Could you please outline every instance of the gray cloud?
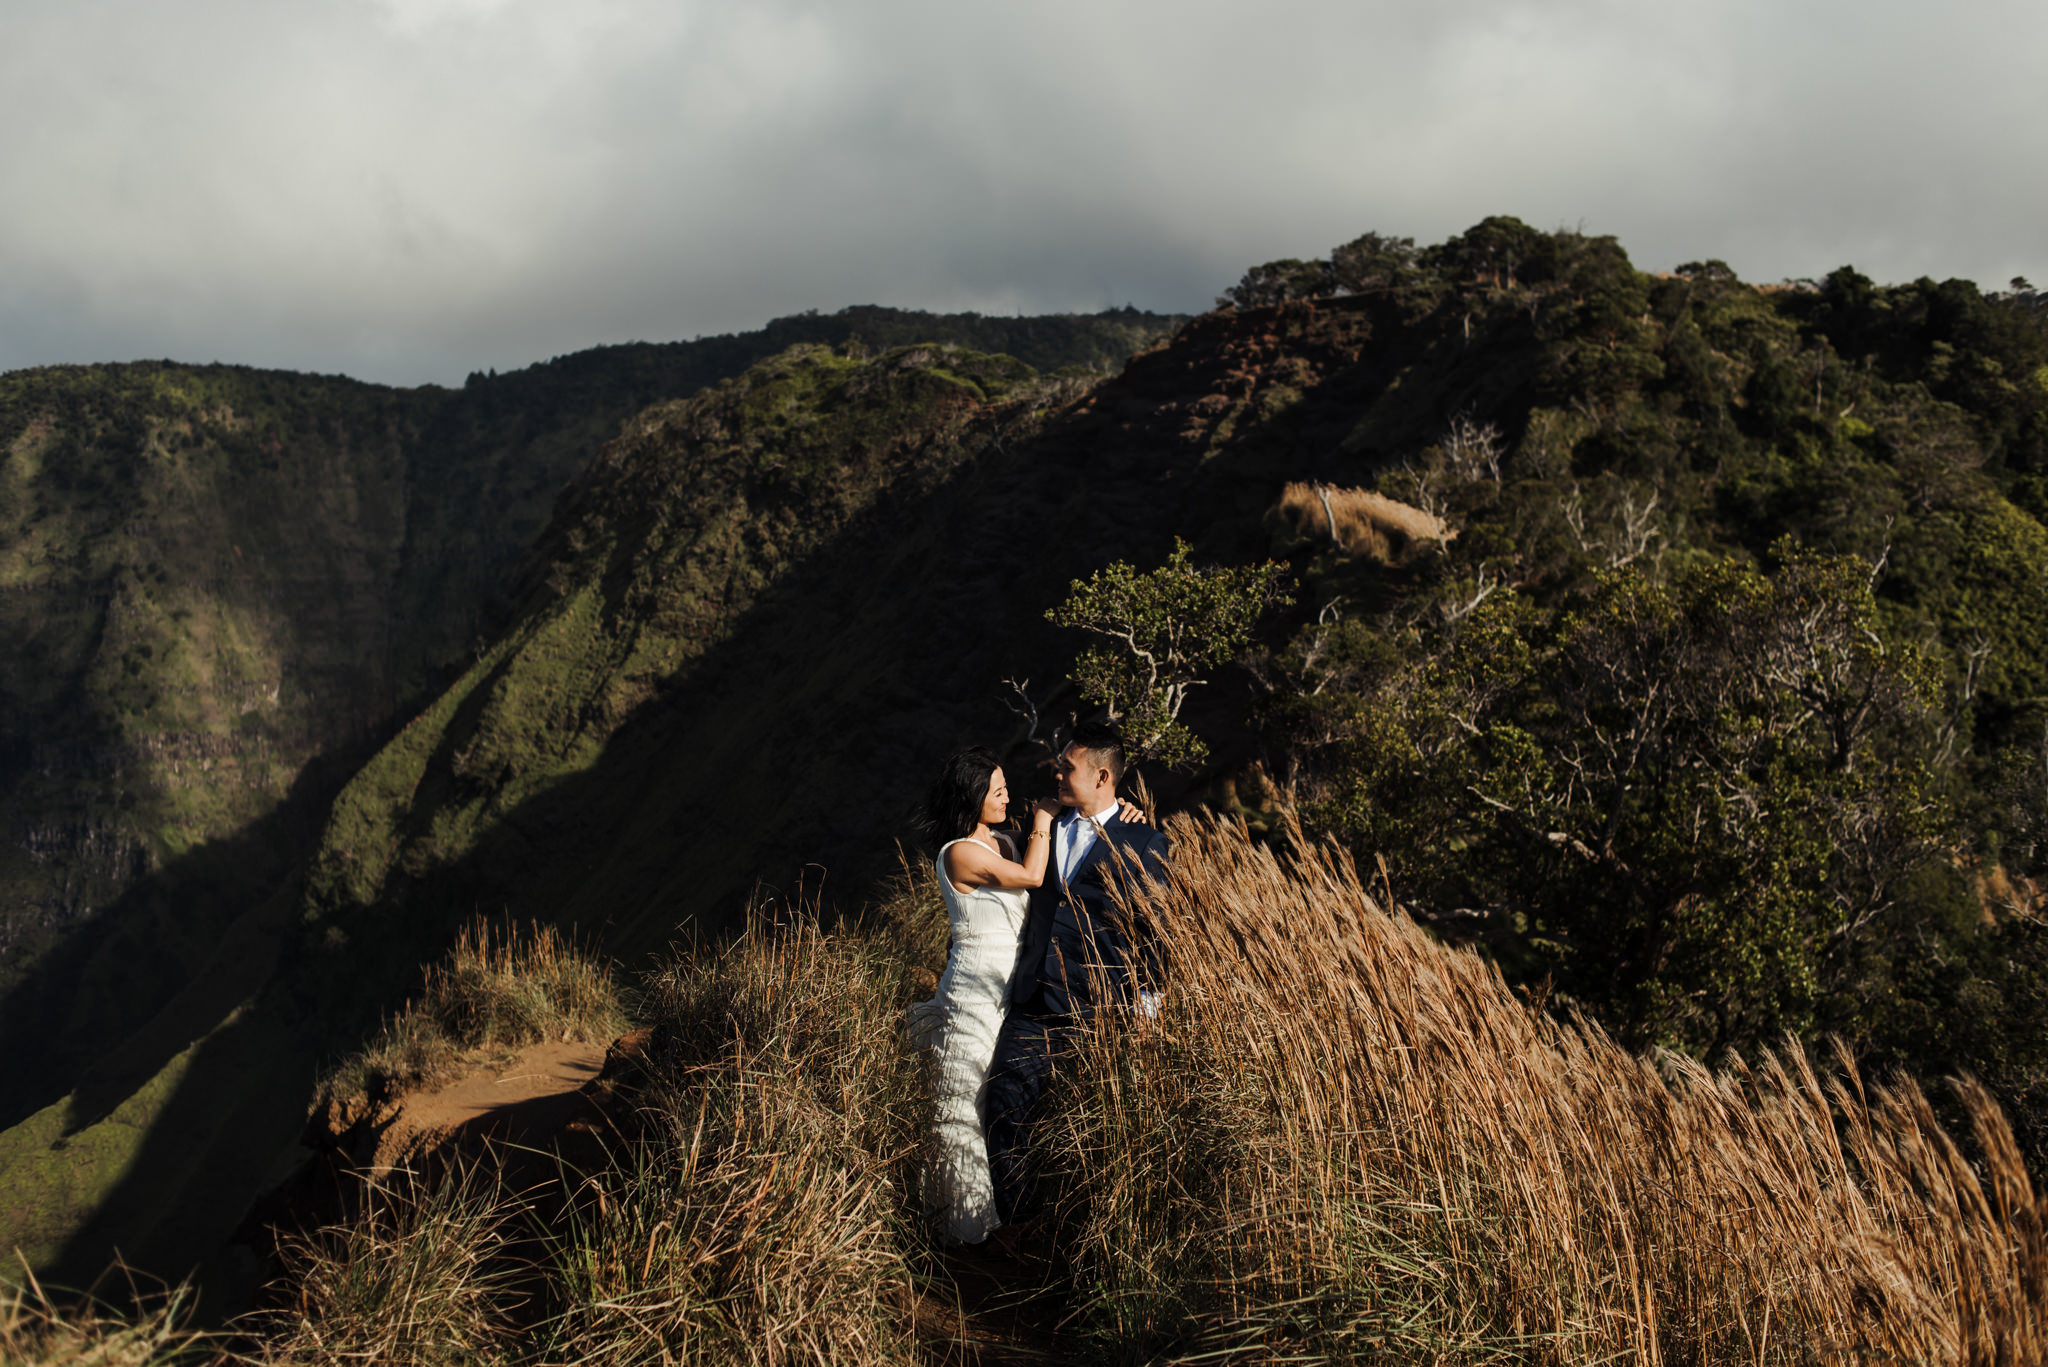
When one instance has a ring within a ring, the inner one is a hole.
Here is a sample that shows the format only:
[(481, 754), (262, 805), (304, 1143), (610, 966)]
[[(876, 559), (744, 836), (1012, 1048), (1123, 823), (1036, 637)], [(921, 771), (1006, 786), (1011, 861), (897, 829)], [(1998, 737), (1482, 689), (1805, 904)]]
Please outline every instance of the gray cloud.
[(441, 383), (601, 342), (736, 330), (797, 309), (869, 302), (993, 311), (1139, 306), (1196, 310), (1254, 261), (1323, 251), (1369, 227), (1435, 241), (1493, 212), (1616, 234), (1646, 267), (1717, 255), (1753, 279), (1815, 274), (1850, 261), (1878, 278), (2043, 276), (2048, 135), (2030, 55), (2048, 47), (2048, 10), (2003, 0), (1951, 4), (1453, 0), (1424, 4), (1162, 0), (1008, 6), (926, 0), (296, 0), (12, 0), (0, 31), (0, 367), (168, 354)]

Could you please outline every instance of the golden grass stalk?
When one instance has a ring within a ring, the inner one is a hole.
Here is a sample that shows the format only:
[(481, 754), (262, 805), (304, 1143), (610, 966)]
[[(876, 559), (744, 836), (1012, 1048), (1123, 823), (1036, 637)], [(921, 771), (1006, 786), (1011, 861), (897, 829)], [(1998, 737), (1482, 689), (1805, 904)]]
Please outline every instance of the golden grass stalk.
[(501, 1189), (493, 1168), (473, 1163), (431, 1182), (385, 1183), (366, 1188), (361, 1208), (344, 1222), (280, 1237), (278, 1252), (283, 1274), (271, 1287), (277, 1302), (241, 1318), (233, 1326), (252, 1346), (244, 1361), (267, 1364), (375, 1363), (411, 1367), (498, 1360), (508, 1357), (523, 1271), (511, 1253), (522, 1205)]
[(425, 969), (421, 994), (387, 1022), (365, 1048), (336, 1067), (320, 1090), (322, 1096), (393, 1095), (437, 1084), (458, 1070), (464, 1051), (488, 1048), (514, 1049), (548, 1040), (605, 1044), (629, 1026), (626, 1006), (607, 967), (552, 926), (496, 927), (480, 918), (463, 928), (443, 960)]
[(1445, 946), (1369, 897), (1349, 860), (1331, 847), (1287, 857), (1252, 845), (1240, 826), (1176, 820), (1171, 878), (1132, 907), (1164, 937), (1172, 969), (1160, 1018), (1105, 1017), (1085, 1035), (1052, 1105), (1061, 1233), (1089, 1297), (1081, 1318), (1101, 1340), (1168, 1360), (2034, 1363), (2048, 1359), (2048, 1261), (2039, 1209), (2006, 1121), (1980, 1087), (1961, 1083), (1982, 1167), (1969, 1163), (1909, 1080), (1867, 1089), (1845, 1052), (1825, 1081), (1797, 1045), (1720, 1074), (1681, 1057), (1637, 1058), (1588, 1023), (1562, 1024), (1519, 1000), (1483, 958)]

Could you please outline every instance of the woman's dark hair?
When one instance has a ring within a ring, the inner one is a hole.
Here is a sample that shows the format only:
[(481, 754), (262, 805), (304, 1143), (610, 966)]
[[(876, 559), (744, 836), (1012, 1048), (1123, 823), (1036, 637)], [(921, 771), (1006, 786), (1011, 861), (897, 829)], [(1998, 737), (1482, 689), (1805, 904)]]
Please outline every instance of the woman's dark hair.
[(970, 835), (977, 824), (992, 774), (1000, 766), (997, 757), (985, 747), (975, 747), (960, 752), (947, 759), (927, 795), (922, 825), (940, 845)]

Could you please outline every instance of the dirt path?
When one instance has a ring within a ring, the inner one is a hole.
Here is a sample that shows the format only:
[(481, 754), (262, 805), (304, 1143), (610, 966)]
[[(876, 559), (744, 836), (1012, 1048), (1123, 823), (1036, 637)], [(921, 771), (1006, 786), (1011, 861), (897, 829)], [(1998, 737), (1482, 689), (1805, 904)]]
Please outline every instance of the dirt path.
[(489, 1137), (518, 1145), (544, 1141), (592, 1107), (579, 1090), (598, 1076), (607, 1053), (603, 1045), (551, 1042), (530, 1046), (502, 1063), (480, 1066), (442, 1088), (406, 1096), (398, 1114), (380, 1136), (369, 1170), (377, 1175), (412, 1165), (419, 1157), (458, 1137), (466, 1139)]

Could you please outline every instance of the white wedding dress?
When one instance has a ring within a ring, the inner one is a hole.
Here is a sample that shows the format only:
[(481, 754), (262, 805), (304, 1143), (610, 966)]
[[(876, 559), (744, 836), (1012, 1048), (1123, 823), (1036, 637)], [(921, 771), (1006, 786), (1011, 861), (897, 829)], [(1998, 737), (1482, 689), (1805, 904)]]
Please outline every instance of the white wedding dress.
[[(1015, 965), (1029, 897), (1028, 890), (975, 889), (963, 894), (955, 890), (945, 871), (945, 854), (951, 843), (939, 851), (936, 871), (951, 926), (951, 951), (934, 999), (912, 1008), (913, 1025), (936, 1052), (935, 1086), (937, 1149), (932, 1198), (944, 1217), (949, 1238), (964, 1243), (978, 1243), (1000, 1225), (995, 1208), (981, 1112), (987, 1075), (1007, 1005), (1008, 986)], [(998, 836), (1012, 859), (1016, 856), (1006, 837)]]

